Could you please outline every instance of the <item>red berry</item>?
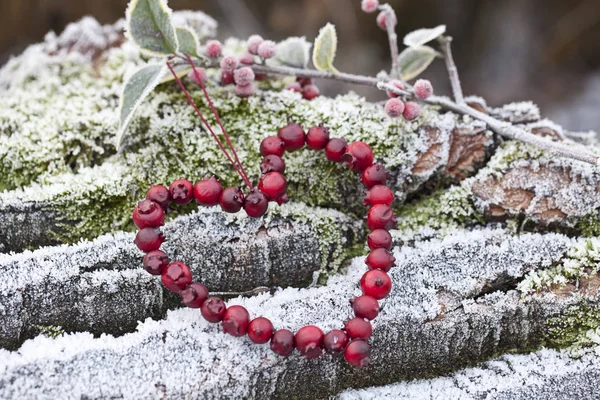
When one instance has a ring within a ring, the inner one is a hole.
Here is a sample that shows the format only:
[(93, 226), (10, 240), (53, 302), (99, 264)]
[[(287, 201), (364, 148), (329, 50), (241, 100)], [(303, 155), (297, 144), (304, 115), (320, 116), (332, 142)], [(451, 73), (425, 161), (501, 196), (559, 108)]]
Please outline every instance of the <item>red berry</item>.
[(371, 269), (380, 269), (387, 272), (394, 266), (395, 259), (388, 250), (380, 248), (372, 250), (366, 258), (365, 262), (369, 267)]
[(171, 199), (169, 189), (164, 186), (160, 185), (153, 185), (146, 194), (146, 199), (150, 200), (160, 205), (164, 210), (168, 207)]
[(190, 308), (200, 308), (201, 306), (208, 297), (209, 293), (207, 287), (201, 283), (195, 282), (190, 284), (186, 287), (179, 293), (182, 299), (183, 304)]
[(266, 194), (269, 200), (276, 200), (285, 193), (287, 183), (285, 177), (281, 173), (277, 172), (269, 172), (269, 173), (262, 175), (259, 182), (258, 189), (262, 192)]
[(388, 205), (388, 206), (392, 204), (394, 200), (394, 194), (389, 187), (382, 185), (375, 185), (367, 192), (363, 202), (365, 205), (369, 205), (373, 206), (379, 204)]
[(359, 141), (348, 144), (346, 150), (342, 157), (342, 161), (346, 164), (350, 166), (354, 171), (362, 171), (373, 163), (373, 152), (371, 148), (366, 143)]
[(348, 343), (348, 337), (343, 331), (339, 330), (333, 330), (324, 335), (323, 346), (328, 353), (336, 355), (341, 354), (345, 349)]
[(385, 168), (380, 164), (372, 164), (363, 171), (361, 177), (362, 182), (367, 188), (371, 188), (376, 185), (385, 185), (387, 178), (387, 172)]
[(242, 56), (239, 58), (240, 64), (247, 65), (254, 65), (255, 63), (254, 57), (252, 54), (248, 53), (247, 53)]
[(235, 70), (234, 73), (234, 82), (239, 86), (246, 86), (250, 85), (254, 81), (255, 77), (254, 71), (249, 67), (246, 66)]
[(285, 90), (290, 90), (297, 93), (301, 93), (302, 92), (302, 88), (300, 84), (297, 82), (292, 82), (285, 85)]
[(145, 270), (152, 275), (161, 275), (164, 269), (169, 263), (169, 258), (165, 252), (158, 250), (154, 250), (156, 251), (151, 251), (146, 254), (143, 259), (143, 265)]
[(402, 116), (405, 108), (405, 104), (400, 99), (396, 98), (391, 98), (385, 103), (384, 110), (387, 115), (392, 118), (397, 118)]
[(283, 140), (276, 136), (268, 136), (261, 141), (260, 148), (260, 152), (262, 156), (275, 155), (280, 157), (284, 154), (285, 150), (285, 144)]
[(324, 149), (329, 141), (329, 130), (322, 126), (314, 126), (309, 129), (306, 136), (306, 142), (308, 147), (314, 150), (319, 150)]
[(368, 343), (363, 340), (355, 340), (349, 344), (344, 353), (344, 356), (347, 362), (353, 366), (358, 368), (366, 366), (370, 364), (370, 347)]
[(217, 40), (211, 40), (207, 42), (205, 50), (207, 56), (211, 58), (217, 58), (221, 56), (222, 50), (222, 44)]
[(285, 163), (283, 159), (276, 155), (272, 154), (266, 156), (261, 160), (260, 167), (262, 174), (266, 174), (270, 172), (278, 172), (283, 174), (285, 170)]
[(226, 306), (224, 302), (220, 298), (216, 297), (209, 297), (202, 303), (201, 308), (201, 314), (207, 321), (212, 323), (216, 323), (222, 320), (226, 311)]
[(369, 211), (367, 217), (367, 224), (368, 228), (372, 231), (378, 229), (384, 229), (386, 230), (395, 229), (397, 225), (397, 222), (394, 214), (392, 210), (388, 205), (382, 204), (375, 204)]
[(254, 55), (258, 54), (258, 48), (259, 46), (264, 40), (261, 36), (257, 35), (251, 35), (247, 40), (247, 49), (249, 53)]
[(301, 77), (297, 77), (296, 80), (302, 87), (313, 84), (313, 80), (311, 78)]
[(232, 73), (234, 72), (238, 65), (238, 61), (236, 57), (232, 56), (226, 56), (221, 59), (220, 64), (222, 71), (226, 71)]
[(300, 149), (304, 146), (305, 142), (305, 133), (300, 124), (294, 123), (290, 123), (278, 130), (277, 136), (285, 143), (285, 150), (292, 152), (296, 150)]
[(140, 230), (136, 235), (134, 242), (139, 249), (145, 252), (149, 252), (151, 251), (158, 250), (165, 239), (163, 233), (157, 228), (152, 228), (148, 227)]
[(230, 213), (236, 213), (243, 207), (244, 201), (244, 193), (240, 188), (236, 187), (231, 187), (222, 191), (219, 199), (219, 203), (223, 211)]
[(219, 200), (221, 195), (223, 191), (223, 187), (215, 177), (210, 177), (212, 178), (202, 180), (196, 183), (193, 188), (193, 196), (196, 201), (199, 205), (206, 206), (210, 207), (219, 204)]
[(310, 359), (316, 358), (321, 355), (322, 351), (324, 336), (322, 330), (315, 326), (306, 326), (299, 329), (295, 336), (295, 344), (299, 352), (305, 355)]
[(141, 229), (147, 227), (158, 227), (164, 225), (164, 216), (165, 218), (164, 210), (157, 204), (150, 200), (143, 200), (137, 204), (133, 211), (132, 218), (136, 226)]
[(342, 161), (342, 157), (345, 152), (347, 146), (346, 141), (342, 138), (332, 138), (327, 144), (325, 148), (325, 154), (327, 159), (331, 161), (338, 162)]
[(182, 180), (177, 180), (172, 183), (169, 189), (171, 196), (172, 201), (177, 204), (183, 205), (187, 204), (192, 200), (193, 196), (193, 190), (191, 182), (187, 180), (181, 179)]
[(361, 8), (364, 12), (369, 13), (375, 12), (377, 9), (379, 5), (379, 1), (377, 0), (362, 0), (361, 4)]
[(248, 330), (248, 336), (253, 343), (262, 344), (267, 343), (273, 335), (274, 328), (270, 320), (263, 317), (259, 317), (252, 320), (249, 325)]
[[(377, 25), (383, 30), (387, 30), (387, 12), (383, 11), (377, 16), (376, 21)], [(397, 22), (397, 18), (395, 14), (396, 13), (393, 13), (391, 19), (392, 26), (396, 26)]]
[(403, 116), (406, 120), (411, 121), (415, 119), (420, 115), (421, 111), (419, 104), (418, 104), (414, 102), (407, 102), (405, 105), (405, 110), (404, 108)]
[(276, 201), (278, 205), (281, 205), (285, 203), (289, 202), (289, 198), (287, 194), (283, 194), (283, 195), (276, 199), (275, 201)]
[(197, 85), (202, 86), (203, 86), (206, 80), (206, 71), (202, 68), (196, 68), (196, 69), (189, 72), (188, 77), (191, 81)]
[(370, 323), (361, 318), (356, 317), (346, 322), (345, 327), (346, 332), (348, 336), (352, 339), (362, 339), (367, 340), (372, 334), (372, 327)]
[(221, 82), (223, 85), (227, 85), (235, 83), (234, 82), (234, 77), (233, 72), (223, 70), (221, 73)]
[(161, 279), (163, 283), (166, 288), (173, 292), (178, 293), (182, 290), (188, 285), (192, 282), (192, 275), (190, 270), (188, 266), (181, 262), (172, 262), (164, 269), (162, 274)]
[(383, 229), (377, 229), (369, 233), (367, 237), (367, 243), (370, 250), (373, 250), (379, 248), (383, 248), (389, 250), (391, 249), (393, 242), (392, 238), (390, 234), (387, 230)]
[[(398, 80), (393, 80), (389, 82), (390, 85), (400, 90), (404, 90), (404, 88), (402, 82)], [(399, 95), (389, 90), (386, 90), (386, 93), (389, 98), (395, 98), (399, 97)]]
[(303, 98), (310, 101), (311, 100), (319, 96), (320, 95), (320, 91), (318, 87), (313, 84), (308, 85), (304, 86), (303, 91)]
[(265, 214), (268, 208), (268, 199), (266, 195), (258, 189), (254, 188), (249, 193), (246, 197), (244, 203), (244, 209), (248, 216), (255, 218), (260, 217)]
[(279, 355), (283, 356), (287, 356), (291, 354), (295, 347), (294, 334), (290, 331), (286, 329), (278, 329), (273, 335), (271, 339), (270, 347), (272, 351)]
[(260, 44), (257, 49), (257, 53), (261, 58), (265, 59), (269, 59), (275, 56), (276, 52), (276, 43), (270, 40), (266, 40), (261, 43)]
[(235, 86), (235, 92), (238, 97), (245, 98), (252, 96), (254, 94), (255, 88), (253, 84), (249, 84), (244, 86), (238, 85)]
[(417, 80), (414, 86), (414, 92), (415, 96), (419, 99), (424, 100), (431, 96), (433, 93), (433, 88), (430, 81), (428, 80), (421, 79)]
[(364, 295), (370, 296), (378, 300), (385, 298), (390, 292), (392, 287), (391, 279), (387, 273), (383, 271), (379, 270), (370, 270), (365, 273), (362, 277), (360, 281), (361, 288)]
[(247, 333), (250, 317), (248, 312), (243, 306), (235, 305), (228, 308), (225, 312), (222, 322), (224, 332), (236, 337), (244, 336)]
[(353, 309), (356, 317), (361, 318), (372, 320), (377, 317), (380, 309), (378, 302), (376, 299), (370, 296), (363, 295), (355, 298), (352, 302)]

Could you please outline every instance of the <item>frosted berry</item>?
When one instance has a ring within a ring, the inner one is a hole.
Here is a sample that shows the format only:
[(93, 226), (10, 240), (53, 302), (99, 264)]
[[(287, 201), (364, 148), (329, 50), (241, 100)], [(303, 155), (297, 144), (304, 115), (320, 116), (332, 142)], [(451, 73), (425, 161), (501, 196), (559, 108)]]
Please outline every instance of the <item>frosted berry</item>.
[(231, 72), (232, 74), (235, 69), (236, 69), (238, 65), (238, 61), (236, 57), (232, 56), (226, 56), (221, 59), (220, 66), (223, 71)]
[(352, 302), (352, 306), (356, 317), (360, 318), (364, 318), (368, 320), (372, 320), (377, 317), (380, 309), (378, 302), (375, 298), (366, 295), (362, 295), (355, 298)]
[(201, 313), (204, 318), (209, 322), (214, 323), (220, 322), (223, 318), (226, 311), (226, 306), (224, 302), (220, 298), (216, 297), (209, 297), (202, 303), (201, 308)]
[[(378, 14), (378, 15), (376, 19), (377, 24), (383, 31), (387, 30), (387, 14), (384, 10)], [(392, 13), (391, 21), (392, 23), (392, 27), (396, 26), (397, 22), (397, 18), (395, 14), (396, 13)]]
[(380, 300), (384, 298), (390, 293), (392, 286), (391, 278), (389, 276), (386, 272), (379, 270), (369, 270), (361, 277), (360, 284), (361, 288), (364, 295), (370, 296), (378, 300)]
[(248, 336), (251, 341), (258, 344), (262, 344), (266, 343), (270, 340), (273, 335), (274, 329), (272, 324), (270, 320), (266, 318), (262, 317), (258, 317), (251, 321), (248, 327)]
[(249, 85), (254, 81), (255, 77), (254, 71), (249, 67), (241, 67), (243, 68), (236, 69), (234, 73), (234, 81), (237, 86), (245, 86)]
[(172, 201), (177, 204), (182, 205), (188, 204), (193, 198), (193, 188), (191, 182), (187, 180), (181, 179), (183, 180), (177, 180), (172, 183), (169, 189), (171, 196)]
[(265, 214), (268, 208), (268, 199), (266, 195), (258, 189), (254, 188), (249, 193), (246, 197), (244, 203), (244, 209), (248, 216), (255, 218), (260, 217)]
[(261, 141), (260, 148), (260, 152), (262, 156), (275, 155), (280, 157), (284, 155), (285, 149), (285, 144), (283, 140), (276, 136), (268, 136)]
[(297, 82), (292, 82), (285, 85), (285, 90), (290, 90), (297, 93), (301, 93), (302, 92), (302, 88), (300, 84)]
[(347, 321), (344, 328), (348, 336), (352, 339), (362, 339), (367, 340), (372, 334), (372, 327), (370, 323), (361, 318), (356, 317), (348, 321)]
[(205, 82), (207, 77), (206, 72), (203, 68), (195, 68), (195, 70), (190, 71), (188, 75), (188, 79), (189, 79), (194, 83), (199, 86), (203, 86)]
[(369, 189), (376, 185), (385, 185), (387, 178), (387, 172), (383, 165), (377, 163), (369, 166), (362, 172), (361, 179), (362, 183)]
[[(398, 80), (393, 80), (389, 82), (390, 85), (400, 90), (403, 90), (404, 88), (402, 82)], [(386, 93), (389, 98), (395, 98), (399, 97), (399, 95), (389, 90), (386, 90)]]
[(391, 208), (387, 205), (381, 204), (377, 204), (372, 207), (369, 211), (367, 217), (367, 224), (368, 228), (372, 231), (376, 229), (384, 229), (386, 230), (395, 229), (397, 224), (395, 216)]
[(221, 56), (222, 52), (222, 44), (217, 40), (211, 40), (207, 42), (205, 50), (207, 56), (211, 58), (217, 58)]
[(240, 64), (246, 65), (250, 66), (255, 64), (255, 60), (253, 55), (249, 53), (246, 53), (240, 57), (239, 60)]
[(163, 209), (167, 209), (168, 206), (171, 199), (169, 189), (162, 185), (153, 185), (146, 194), (146, 199), (150, 200), (160, 205)]
[(392, 238), (390, 234), (387, 230), (383, 229), (376, 229), (369, 233), (367, 237), (367, 243), (370, 250), (381, 248), (389, 250), (391, 249), (393, 242)]
[(260, 44), (257, 49), (257, 54), (263, 59), (269, 59), (275, 56), (276, 52), (276, 43), (272, 41), (268, 40), (266, 40), (261, 43)]
[(244, 194), (239, 187), (230, 187), (222, 191), (219, 200), (219, 204), (223, 211), (230, 213), (237, 213), (243, 206), (245, 198), (244, 199)]
[(305, 77), (297, 77), (296, 80), (302, 87), (313, 84), (313, 80), (311, 78)]
[(372, 13), (376, 11), (377, 10), (379, 5), (379, 1), (377, 0), (362, 0), (361, 4), (361, 8), (364, 12), (368, 13)]
[(192, 282), (192, 275), (190, 270), (188, 266), (181, 262), (172, 262), (164, 269), (162, 274), (161, 279), (163, 283), (166, 288), (173, 292), (178, 293), (182, 290), (188, 285)]
[(209, 295), (208, 289), (203, 284), (198, 282), (194, 282), (187, 286), (179, 293), (182, 299), (183, 304), (190, 308), (200, 308)]
[(365, 142), (357, 141), (349, 144), (346, 148), (345, 152), (341, 158), (344, 163), (349, 166), (355, 171), (362, 171), (373, 163), (373, 152), (371, 148)]
[(261, 36), (257, 35), (251, 35), (247, 40), (247, 49), (250, 54), (257, 55), (258, 53), (258, 48), (260, 45), (264, 40)]
[(419, 99), (424, 100), (431, 96), (433, 93), (433, 88), (431, 82), (428, 80), (421, 79), (417, 80), (414, 86), (414, 92), (415, 96)]
[(402, 116), (405, 108), (405, 104), (400, 99), (396, 98), (391, 98), (385, 103), (384, 110), (387, 115), (392, 118), (397, 118)]
[(202, 180), (196, 183), (193, 187), (193, 196), (196, 201), (199, 205), (206, 206), (210, 207), (219, 204), (220, 197), (223, 191), (223, 187), (215, 177), (210, 177), (212, 178)]
[(319, 150), (324, 149), (329, 141), (329, 130), (322, 126), (314, 126), (309, 129), (306, 136), (306, 143), (308, 147), (314, 150)]
[(380, 269), (387, 272), (394, 266), (395, 259), (388, 250), (381, 248), (377, 248), (379, 249), (372, 250), (365, 259), (365, 263), (369, 266), (370, 269)]
[(250, 318), (248, 311), (243, 307), (238, 305), (234, 305), (226, 309), (222, 322), (224, 332), (236, 337), (244, 336), (247, 332)]
[(303, 147), (305, 143), (305, 139), (306, 135), (300, 124), (294, 123), (289, 123), (289, 124), (279, 129), (277, 135), (285, 144), (285, 150), (292, 152), (299, 149)]
[(348, 345), (344, 353), (344, 356), (347, 362), (351, 365), (358, 368), (366, 366), (370, 364), (370, 347), (368, 343), (363, 340), (355, 340)]
[(149, 252), (151, 251), (158, 250), (165, 239), (163, 233), (159, 230), (161, 229), (148, 227), (140, 230), (136, 235), (134, 242), (139, 249), (145, 252)]
[(150, 200), (146, 199), (138, 203), (134, 209), (132, 216), (133, 221), (136, 226), (141, 229), (147, 227), (158, 227), (164, 225), (164, 220), (165, 214), (163, 209), (156, 203)]
[(334, 355), (338, 355), (343, 353), (348, 343), (348, 336), (341, 330), (333, 330), (324, 335), (323, 345), (324, 349), (329, 353)]
[(342, 138), (332, 138), (327, 144), (325, 148), (325, 154), (327, 159), (331, 161), (338, 162), (342, 161), (342, 157), (346, 150), (347, 145), (345, 140)]
[(262, 174), (266, 174), (270, 172), (278, 172), (283, 174), (285, 170), (285, 161), (281, 157), (271, 154), (266, 156), (261, 160), (260, 167)]
[(405, 104), (405, 110), (404, 108), (403, 116), (406, 120), (411, 121), (415, 119), (420, 115), (421, 111), (420, 105), (414, 102), (408, 102), (406, 103)]
[(254, 85), (250, 84), (244, 86), (236, 85), (235, 88), (235, 92), (238, 97), (245, 98), (249, 97), (253, 95), (255, 91)]
[(234, 84), (234, 79), (233, 72), (223, 70), (221, 73), (221, 83), (224, 85)]
[(303, 87), (303, 98), (310, 101), (311, 100), (319, 96), (320, 95), (320, 91), (318, 87), (314, 84), (310, 84)]
[(281, 173), (277, 172), (270, 172), (261, 176), (258, 187), (258, 189), (262, 192), (267, 196), (269, 200), (276, 200), (285, 193), (287, 184), (285, 177)]
[(373, 206), (379, 204), (388, 205), (388, 206), (392, 204), (394, 200), (394, 196), (392, 191), (387, 186), (383, 185), (375, 185), (368, 191), (363, 201), (365, 205)]
[(290, 331), (286, 329), (281, 329), (276, 331), (271, 339), (270, 347), (272, 351), (279, 355), (283, 356), (287, 356), (291, 354), (295, 347), (294, 334)]
[(321, 329), (315, 326), (306, 326), (299, 329), (295, 336), (295, 343), (297, 350), (309, 359), (317, 358), (321, 355), (323, 346), (324, 334)]
[(161, 275), (164, 269), (169, 263), (169, 259), (166, 253), (162, 251), (158, 250), (148, 252), (143, 259), (143, 265), (145, 270), (152, 275)]

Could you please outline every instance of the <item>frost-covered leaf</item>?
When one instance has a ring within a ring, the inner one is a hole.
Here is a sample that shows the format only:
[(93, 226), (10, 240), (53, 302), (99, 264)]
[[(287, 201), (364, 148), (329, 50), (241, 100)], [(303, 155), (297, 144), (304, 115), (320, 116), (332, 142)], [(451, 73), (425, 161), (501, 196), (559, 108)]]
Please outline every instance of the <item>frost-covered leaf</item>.
[(121, 98), (120, 117), (120, 126), (117, 135), (117, 148), (120, 150), (127, 127), (131, 120), (135, 111), (152, 90), (161, 82), (162, 78), (166, 75), (167, 69), (166, 65), (160, 64), (150, 64), (141, 68), (134, 73), (125, 84)]
[[(191, 66), (188, 65), (190, 64), (179, 64), (173, 66), (173, 70), (174, 70), (178, 78), (183, 78), (189, 74), (192, 70)], [(161, 84), (175, 80), (174, 76), (170, 73), (165, 73), (163, 77), (161, 79), (159, 83), (160, 84)]]
[(179, 47), (179, 51), (192, 56), (200, 56), (199, 41), (195, 31), (188, 27), (177, 27), (176, 31)]
[(172, 10), (169, 8), (164, 0), (131, 0), (126, 12), (127, 26), (127, 34), (140, 48), (144, 52), (154, 56), (164, 56), (176, 53), (178, 49), (178, 43), (176, 31), (172, 21)]
[(309, 62), (311, 43), (306, 40), (305, 37), (291, 37), (277, 44), (277, 50), (275, 60), (278, 64), (299, 68), (306, 68)]
[(316, 69), (323, 71), (337, 71), (333, 65), (333, 62), (335, 58), (337, 47), (337, 36), (335, 26), (329, 23), (321, 29), (317, 38), (315, 39), (313, 53), (313, 63)]
[(397, 57), (401, 75), (404, 80), (410, 80), (416, 77), (424, 71), (431, 63), (437, 55), (437, 52), (432, 48), (428, 46), (421, 46), (416, 48), (408, 47)]
[(405, 36), (403, 42), (405, 46), (416, 48), (424, 45), (440, 36), (446, 32), (446, 25), (440, 25), (436, 27), (428, 29), (425, 28), (416, 30), (409, 33)]

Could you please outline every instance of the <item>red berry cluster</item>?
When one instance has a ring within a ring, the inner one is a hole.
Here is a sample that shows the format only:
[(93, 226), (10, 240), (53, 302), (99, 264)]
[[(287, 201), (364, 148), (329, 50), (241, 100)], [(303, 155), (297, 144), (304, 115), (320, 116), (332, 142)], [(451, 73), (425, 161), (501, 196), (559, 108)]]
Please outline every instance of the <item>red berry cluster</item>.
[[(394, 199), (392, 191), (386, 186), (387, 172), (381, 164), (375, 163), (372, 149), (366, 144), (359, 141), (348, 144), (342, 138), (330, 138), (329, 130), (321, 125), (312, 127), (306, 132), (299, 124), (290, 123), (278, 131), (277, 135), (267, 137), (260, 143), (260, 151), (263, 157), (260, 166), (262, 174), (257, 189), (253, 189), (246, 195), (238, 187), (224, 189), (216, 178), (203, 179), (194, 185), (188, 180), (176, 180), (168, 188), (160, 185), (151, 187), (146, 195), (146, 199), (138, 203), (133, 212), (133, 221), (140, 230), (136, 235), (135, 244), (146, 253), (143, 260), (144, 269), (152, 275), (160, 275), (163, 283), (167, 289), (179, 294), (184, 305), (191, 308), (198, 308), (205, 319), (212, 323), (221, 322), (224, 331), (234, 336), (248, 336), (254, 343), (263, 344), (270, 342), (270, 347), (277, 355), (288, 356), (295, 349), (308, 358), (318, 358), (324, 351), (336, 355), (343, 354), (348, 363), (356, 367), (368, 366), (370, 355), (370, 347), (368, 341), (372, 334), (371, 320), (377, 317), (380, 309), (378, 301), (385, 298), (391, 292), (392, 282), (387, 272), (394, 266), (394, 258), (390, 253), (393, 243), (389, 230), (396, 227), (395, 215), (390, 207)], [(367, 190), (364, 202), (368, 207), (367, 225), (370, 231), (367, 242), (370, 252), (365, 261), (369, 269), (360, 280), (362, 295), (351, 300), (354, 317), (347, 321), (342, 329), (333, 330), (325, 334), (320, 328), (311, 325), (300, 328), (295, 334), (287, 329), (275, 329), (270, 320), (263, 317), (251, 318), (247, 310), (239, 305), (227, 306), (220, 298), (210, 295), (206, 286), (199, 282), (193, 282), (191, 271), (184, 263), (171, 260), (160, 248), (165, 239), (160, 230), (170, 203), (183, 205), (195, 200), (199, 205), (210, 206), (220, 205), (224, 211), (234, 213), (244, 209), (250, 217), (260, 217), (266, 212), (269, 200), (281, 203), (287, 201), (286, 188), (284, 153), (296, 151), (306, 146), (313, 150), (324, 150), (326, 158), (335, 162), (342, 162), (361, 175), (361, 180)]]
[[(417, 118), (421, 114), (421, 109), (418, 103), (411, 101), (404, 102), (397, 94), (389, 90), (388, 89), (387, 94), (390, 99), (385, 104), (384, 109), (387, 115), (393, 118), (403, 116), (407, 121), (411, 121)], [(420, 79), (416, 82), (413, 90), (416, 97), (421, 100), (424, 100), (433, 94), (433, 87), (429, 81)], [(389, 83), (395, 87), (401, 90), (405, 89), (401, 81), (394, 80)]]
[(313, 83), (312, 79), (306, 78), (298, 77), (295, 82), (291, 82), (285, 86), (285, 89), (293, 91), (302, 94), (303, 98), (307, 100), (311, 100), (319, 96), (320, 94), (319, 88)]

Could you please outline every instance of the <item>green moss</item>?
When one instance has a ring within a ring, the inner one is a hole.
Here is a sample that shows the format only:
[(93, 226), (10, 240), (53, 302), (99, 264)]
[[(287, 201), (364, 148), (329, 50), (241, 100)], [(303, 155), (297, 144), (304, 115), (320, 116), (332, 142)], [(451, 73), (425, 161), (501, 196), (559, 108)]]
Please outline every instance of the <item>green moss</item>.
[(600, 306), (594, 304), (584, 303), (570, 308), (560, 316), (549, 318), (547, 322), (549, 328), (545, 338), (545, 343), (548, 347), (559, 348), (567, 348), (574, 352), (585, 347), (599, 344), (600, 336)]
[(597, 212), (593, 212), (579, 219), (575, 227), (576, 231), (580, 232), (583, 236), (588, 237), (600, 236), (600, 219)]
[(45, 336), (53, 339), (65, 333), (65, 331), (60, 326), (44, 325), (31, 325), (39, 331), (38, 333)]

